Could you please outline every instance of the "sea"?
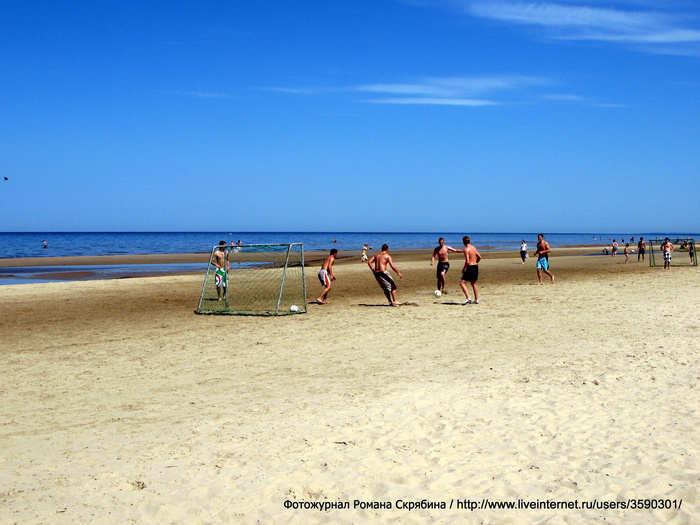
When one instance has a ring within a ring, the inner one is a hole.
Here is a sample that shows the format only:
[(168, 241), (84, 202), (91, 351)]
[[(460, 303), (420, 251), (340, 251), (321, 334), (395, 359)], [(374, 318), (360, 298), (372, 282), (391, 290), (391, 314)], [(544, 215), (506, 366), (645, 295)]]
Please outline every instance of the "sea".
[[(228, 244), (239, 242), (251, 244), (303, 243), (305, 251), (327, 251), (334, 247), (341, 253), (359, 253), (365, 242), (376, 251), (385, 243), (393, 250), (421, 250), (435, 247), (439, 237), (444, 237), (447, 245), (461, 248), (463, 232), (207, 232), (0, 232), (0, 259), (36, 257), (46, 258), (65, 256), (209, 253), (222, 239)], [(137, 265), (60, 266), (14, 267), (0, 268), (0, 285), (75, 280), (115, 278), (168, 273), (198, 272), (206, 269), (206, 260), (201, 264)], [(600, 246), (601, 250), (591, 250), (599, 253), (615, 239), (618, 243), (642, 236), (647, 239), (667, 236), (673, 239), (700, 238), (699, 233), (543, 233), (552, 247), (584, 245)], [(481, 252), (510, 250), (517, 252), (523, 239), (531, 249), (536, 245), (538, 233), (505, 233), (469, 232), (472, 242)]]

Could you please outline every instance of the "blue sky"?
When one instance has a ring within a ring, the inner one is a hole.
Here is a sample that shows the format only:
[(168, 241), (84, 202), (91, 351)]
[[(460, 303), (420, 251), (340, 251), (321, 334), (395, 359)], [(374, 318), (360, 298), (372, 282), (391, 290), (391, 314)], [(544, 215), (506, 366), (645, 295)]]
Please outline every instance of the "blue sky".
[(559, 1), (545, 2), (441, 0), (209, 1), (67, 1), (3, 0), (0, 4), (0, 231), (306, 231), (625, 232), (699, 231), (697, 202), (700, 186), (700, 8), (695, 0)]

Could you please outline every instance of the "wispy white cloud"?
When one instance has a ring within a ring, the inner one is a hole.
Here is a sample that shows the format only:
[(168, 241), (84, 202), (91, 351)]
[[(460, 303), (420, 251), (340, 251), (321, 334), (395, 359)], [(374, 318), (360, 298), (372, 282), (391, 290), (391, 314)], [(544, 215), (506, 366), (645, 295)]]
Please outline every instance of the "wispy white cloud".
[(172, 93), (183, 96), (191, 97), (195, 98), (214, 99), (227, 99), (234, 98), (233, 96), (228, 94), (207, 92), (191, 91), (173, 91)]
[(559, 82), (545, 77), (513, 75), (495, 76), (455, 77), (427, 77), (411, 82), (382, 83), (366, 84), (348, 87), (324, 88), (264, 88), (268, 91), (307, 96), (335, 93), (352, 93), (365, 95), (358, 102), (377, 104), (454, 106), (469, 107), (492, 106), (508, 104), (565, 103), (598, 105), (587, 98), (573, 94), (551, 93), (551, 89), (560, 86)]
[(700, 43), (700, 30), (686, 26), (678, 17), (668, 13), (657, 11), (645, 11), (628, 9), (546, 2), (471, 1), (461, 4), (467, 13), (473, 16), (509, 23), (544, 28), (550, 38), (576, 40), (591, 40), (643, 45), (696, 44)]
[(491, 106), (499, 103), (487, 100), (456, 98), (426, 97), (395, 97), (397, 98), (372, 99), (365, 101), (371, 103), (383, 104), (410, 105), (438, 105), (461, 106), (469, 106), (473, 107), (480, 106)]
[(545, 95), (539, 98), (543, 100), (557, 101), (566, 102), (580, 102), (584, 100), (584, 98), (580, 96), (576, 95), (556, 94), (551, 95)]
[(517, 92), (523, 88), (551, 84), (548, 80), (537, 77), (511, 76), (501, 77), (459, 77), (431, 78), (423, 79), (413, 83), (373, 84), (357, 86), (354, 90), (359, 92), (372, 93), (384, 96), (368, 100), (368, 102), (390, 104), (454, 105), (461, 106), (482, 106), (502, 103), (498, 95), (499, 92)]

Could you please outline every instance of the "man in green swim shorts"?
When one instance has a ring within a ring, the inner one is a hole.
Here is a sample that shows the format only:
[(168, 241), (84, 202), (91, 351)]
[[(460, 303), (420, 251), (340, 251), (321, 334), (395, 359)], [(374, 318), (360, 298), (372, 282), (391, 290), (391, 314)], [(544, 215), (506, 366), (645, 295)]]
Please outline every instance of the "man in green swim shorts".
[(215, 284), (219, 302), (227, 297), (227, 281), (228, 271), (230, 271), (230, 264), (229, 253), (226, 247), (226, 242), (222, 240), (219, 243), (218, 249), (214, 251), (210, 263), (216, 267), (215, 274)]

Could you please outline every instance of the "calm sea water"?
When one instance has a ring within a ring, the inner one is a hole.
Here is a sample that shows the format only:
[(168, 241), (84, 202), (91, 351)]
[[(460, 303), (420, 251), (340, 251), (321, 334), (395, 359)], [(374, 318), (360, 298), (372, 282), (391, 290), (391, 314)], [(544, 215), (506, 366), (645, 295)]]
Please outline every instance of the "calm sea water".
[[(392, 250), (429, 249), (436, 246), (438, 237), (444, 237), (447, 245), (460, 248), (463, 233), (430, 232), (424, 233), (387, 232), (185, 232), (35, 232), (31, 233), (0, 233), (0, 258), (46, 257), (69, 256), (207, 253), (221, 240), (231, 243), (240, 240), (245, 244), (303, 243), (305, 251), (326, 251), (335, 247), (341, 252), (359, 253), (364, 242), (378, 250), (385, 242)], [(84, 267), (62, 267), (0, 268), (0, 284), (20, 284), (30, 282), (51, 282), (65, 280), (101, 279), (187, 271), (200, 272), (206, 267), (206, 259), (201, 264), (183, 265), (108, 265)], [(594, 245), (607, 246), (615, 239), (620, 243), (624, 237), (628, 242), (631, 237), (659, 238), (663, 236), (699, 239), (700, 234), (684, 233), (625, 233), (621, 234), (561, 233), (544, 233), (548, 241), (553, 247), (569, 245)], [(537, 233), (470, 233), (472, 243), (483, 253), (493, 250), (519, 250), (521, 240), (525, 240), (532, 249), (537, 243)], [(43, 241), (47, 242), (47, 248), (43, 248)]]
[[(235, 233), (225, 232), (58, 232), (38, 233), (0, 233), (0, 258), (108, 255), (207, 253), (221, 240), (231, 243), (240, 240), (246, 244), (264, 244), (302, 242), (306, 251), (325, 251), (335, 247), (340, 251), (360, 251), (364, 242), (377, 249), (386, 242), (392, 250), (407, 249), (427, 249), (436, 246), (438, 237), (444, 237), (448, 246), (461, 247), (462, 233), (432, 232), (428, 233), (366, 232), (246, 232)], [(544, 233), (551, 246), (594, 244), (603, 246), (615, 239), (620, 242), (631, 237), (657, 238), (661, 236), (699, 238), (700, 234), (654, 233), (591, 234), (587, 233)], [(469, 233), (473, 244), (481, 250), (518, 250), (523, 238), (532, 248), (536, 244), (537, 233)], [(48, 247), (44, 250), (42, 241), (47, 241)]]

